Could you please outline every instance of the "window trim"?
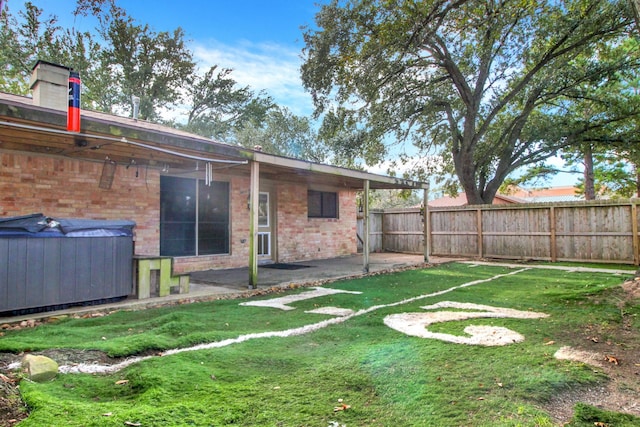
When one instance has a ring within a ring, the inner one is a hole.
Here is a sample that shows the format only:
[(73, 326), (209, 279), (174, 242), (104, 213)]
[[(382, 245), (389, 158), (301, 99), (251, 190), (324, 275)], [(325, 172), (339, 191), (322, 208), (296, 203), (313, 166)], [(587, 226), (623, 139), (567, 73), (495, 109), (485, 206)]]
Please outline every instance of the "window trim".
[[(339, 193), (334, 191), (324, 191), (308, 189), (307, 192), (307, 215), (309, 219), (339, 219)], [(310, 208), (310, 199), (312, 195), (320, 195), (320, 211), (319, 215), (312, 215)], [(325, 196), (327, 196), (332, 194), (334, 202), (331, 206), (325, 206)]]

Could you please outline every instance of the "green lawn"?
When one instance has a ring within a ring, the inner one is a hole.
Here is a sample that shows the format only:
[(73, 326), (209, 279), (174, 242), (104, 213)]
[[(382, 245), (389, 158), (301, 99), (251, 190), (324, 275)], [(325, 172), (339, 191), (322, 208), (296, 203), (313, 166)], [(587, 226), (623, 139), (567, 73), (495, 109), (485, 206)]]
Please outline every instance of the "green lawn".
[[(144, 426), (321, 426), (550, 426), (554, 424), (543, 403), (558, 393), (607, 381), (603, 374), (585, 364), (554, 359), (553, 355), (563, 344), (568, 331), (588, 325), (619, 325), (624, 315), (638, 337), (638, 304), (620, 308), (619, 288), (625, 276), (600, 273), (570, 273), (562, 271), (450, 264), (439, 267), (332, 283), (327, 288), (362, 292), (334, 294), (292, 303), (293, 310), (238, 305), (249, 300), (227, 300), (132, 312), (119, 312), (102, 318), (65, 320), (31, 329), (7, 332), (0, 340), (0, 352), (36, 351), (52, 348), (98, 349), (118, 358), (244, 337), (248, 339), (225, 346), (154, 357), (109, 375), (61, 374), (53, 381), (42, 384), (21, 381), (21, 392), (32, 413), (20, 426), (124, 426), (127, 422)], [(400, 313), (425, 313), (423, 307), (442, 301), (464, 302), (548, 314), (545, 319), (483, 318), (435, 324), (428, 329), (442, 334), (465, 335), (464, 328), (469, 325), (502, 326), (523, 335), (525, 341), (504, 346), (465, 345), (406, 335), (383, 324), (385, 316)], [(640, 419), (580, 405), (571, 426), (593, 426), (596, 421), (612, 426), (640, 425)], [(253, 337), (246, 335), (299, 328), (315, 324), (314, 331), (286, 337)], [(352, 309), (356, 314), (346, 318), (304, 312), (328, 306)], [(300, 289), (261, 298), (270, 299), (310, 291)], [(498, 275), (502, 276), (467, 287), (459, 286)], [(414, 297), (440, 293), (426, 298)]]

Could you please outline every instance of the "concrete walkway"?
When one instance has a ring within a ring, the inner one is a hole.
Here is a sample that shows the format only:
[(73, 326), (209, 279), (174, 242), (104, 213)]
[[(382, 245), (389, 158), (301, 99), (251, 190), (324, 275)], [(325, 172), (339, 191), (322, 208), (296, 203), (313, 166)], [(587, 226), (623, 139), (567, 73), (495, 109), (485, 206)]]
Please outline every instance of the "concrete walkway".
[(590, 272), (605, 273), (626, 275), (635, 276), (635, 268), (623, 269), (603, 268), (599, 268), (575, 266), (549, 265), (550, 264), (536, 264), (500, 262), (474, 261), (458, 260), (461, 262), (469, 264), (493, 266), (501, 266), (511, 268), (535, 268), (540, 269), (561, 270), (571, 272)]
[[(220, 269), (192, 273), (189, 294), (173, 294), (163, 297), (154, 297), (146, 299), (138, 299), (133, 297), (114, 303), (86, 306), (79, 306), (61, 310), (6, 317), (0, 317), (0, 324), (65, 316), (88, 315), (95, 313), (106, 313), (118, 310), (133, 310), (177, 304), (233, 298), (249, 297), (262, 294), (267, 290), (274, 287), (308, 286), (334, 280), (362, 277), (368, 274), (363, 271), (363, 258), (361, 254), (348, 257), (290, 263), (300, 268), (294, 269), (276, 269), (259, 267), (257, 289), (248, 288), (249, 268)], [(370, 265), (369, 274), (426, 266), (422, 255), (416, 255), (389, 253), (376, 253), (370, 255)], [(450, 258), (431, 258), (430, 264), (439, 264), (455, 260)]]

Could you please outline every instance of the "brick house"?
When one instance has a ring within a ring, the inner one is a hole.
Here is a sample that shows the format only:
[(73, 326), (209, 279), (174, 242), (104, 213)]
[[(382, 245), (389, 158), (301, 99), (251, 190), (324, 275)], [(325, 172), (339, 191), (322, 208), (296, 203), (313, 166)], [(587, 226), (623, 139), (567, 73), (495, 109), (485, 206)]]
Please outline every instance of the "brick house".
[(32, 79), (33, 97), (26, 97), (0, 93), (0, 218), (41, 212), (54, 218), (125, 219), (135, 221), (135, 254), (171, 256), (173, 272), (179, 274), (202, 270), (250, 266), (249, 284), (256, 284), (257, 265), (262, 262), (287, 262), (344, 256), (356, 253), (357, 192), (372, 189), (427, 189), (426, 184), (274, 155), (227, 144), (149, 122), (86, 110), (81, 111), (80, 132), (67, 131), (69, 68), (40, 61), (34, 68)]

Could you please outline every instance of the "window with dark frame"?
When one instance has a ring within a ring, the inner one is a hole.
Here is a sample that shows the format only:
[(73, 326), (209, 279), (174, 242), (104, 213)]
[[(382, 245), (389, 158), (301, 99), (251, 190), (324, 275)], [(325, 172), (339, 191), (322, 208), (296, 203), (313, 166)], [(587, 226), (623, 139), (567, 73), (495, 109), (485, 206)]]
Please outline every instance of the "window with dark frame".
[(160, 255), (165, 256), (191, 256), (221, 254), (229, 254), (230, 247), (229, 243), (230, 227), (229, 184), (225, 182), (213, 181), (208, 187), (203, 180), (161, 176), (160, 185)]
[(338, 200), (337, 193), (333, 192), (327, 192), (311, 190), (308, 190), (308, 218), (338, 218)]

